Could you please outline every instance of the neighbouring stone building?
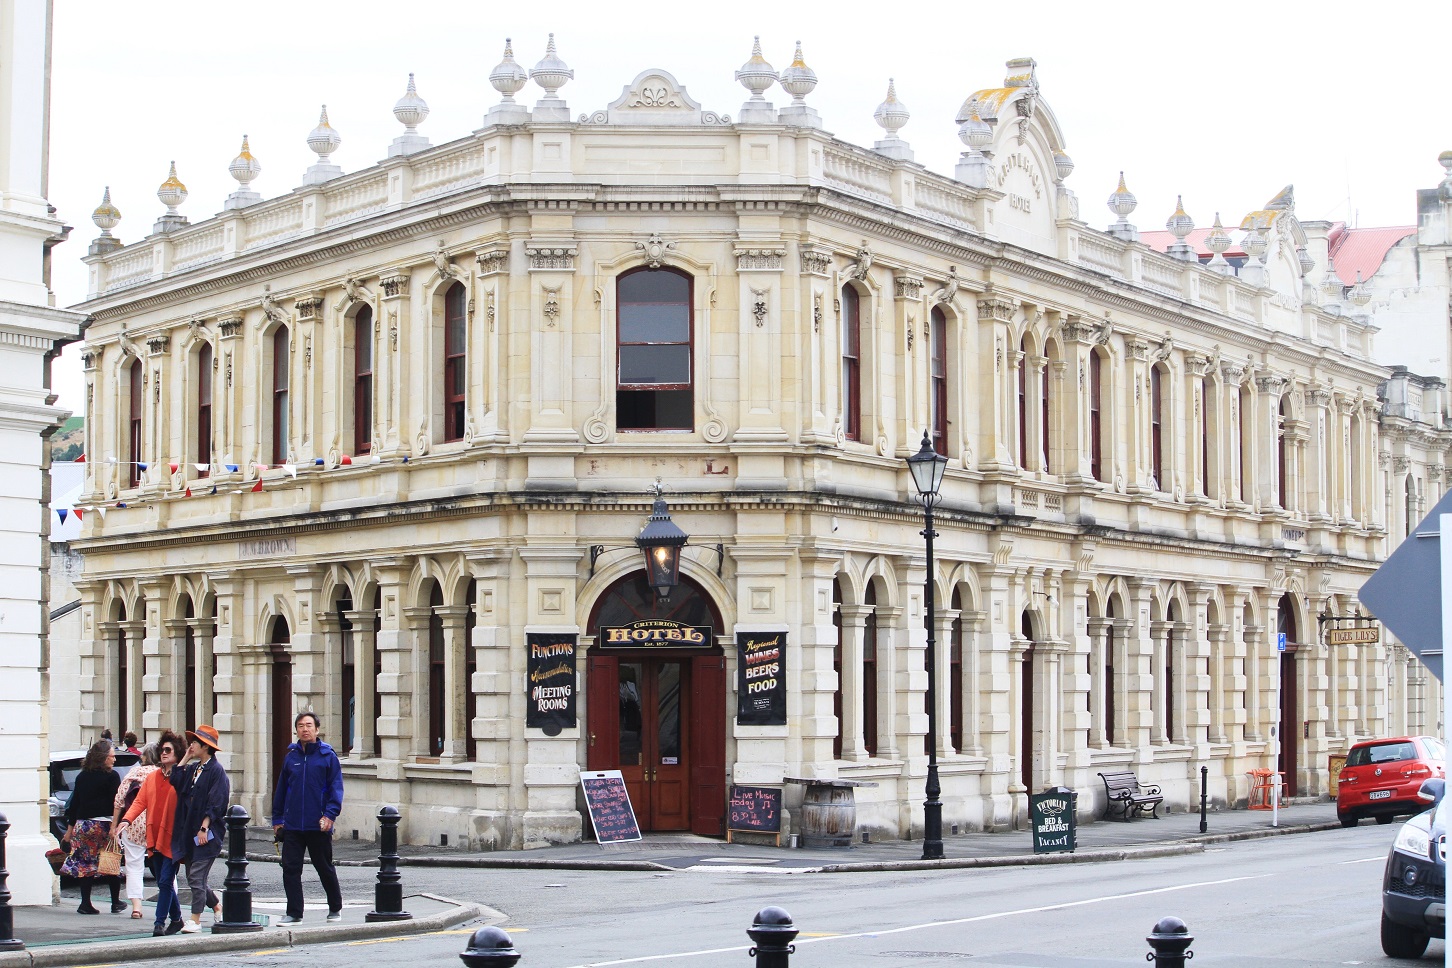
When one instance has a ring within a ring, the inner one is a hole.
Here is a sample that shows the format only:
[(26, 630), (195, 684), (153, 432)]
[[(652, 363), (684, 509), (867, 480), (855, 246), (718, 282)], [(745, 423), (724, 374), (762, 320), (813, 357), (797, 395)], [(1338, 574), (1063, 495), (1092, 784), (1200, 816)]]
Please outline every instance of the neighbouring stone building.
[(51, 250), (68, 232), (47, 201), (48, 140), (51, 4), (42, 0), (0, 0), (0, 579), (0, 795), (0, 810), (10, 823), (6, 859), (12, 903), (28, 905), (50, 904), (54, 880), (43, 851), (55, 845), (47, 830), (47, 735), (50, 655), (48, 641), (48, 437), (69, 415), (55, 407), (50, 385), (51, 360), (82, 331), (83, 315), (55, 308), (50, 286)]
[[(1246, 218), (1239, 242), (1217, 227), (1202, 266), (1181, 208), (1163, 253), (1139, 240), (1125, 184), (1109, 197), (1116, 223), (1094, 228), (1071, 190), (1066, 138), (1027, 60), (1009, 62), (1006, 80), (968, 96), (956, 121), (967, 149), (950, 179), (921, 166), (900, 134), (909, 114), (892, 89), (875, 114), (886, 135), (869, 150), (831, 137), (806, 99), (817, 81), (800, 54), (778, 74), (757, 50), (736, 76), (752, 95), (733, 117), (700, 106), (668, 71), (642, 71), (608, 107), (573, 115), (558, 92), (572, 76), (551, 43), (531, 72), (506, 55), (489, 80), (503, 95), (474, 134), (434, 147), (418, 129), (428, 110), (412, 84), (394, 111), (406, 128), (380, 165), (346, 175), (329, 161), (340, 140), (325, 115), (307, 140), (319, 158), (296, 191), (266, 201), (248, 188), (260, 167), (245, 145), (230, 169), (240, 184), (219, 216), (191, 225), (175, 169), (158, 194), (168, 209), (147, 237), (122, 246), (108, 201), (89, 262), (85, 505), (81, 622), (80, 729), (216, 723), (239, 800), (258, 817), (296, 709), (315, 708), (344, 760), (350, 799), (340, 826), (370, 836), (379, 804), (400, 804), (408, 841), (494, 847), (576, 840), (589, 831), (578, 792), (581, 770), (622, 770), (643, 828), (721, 833), (728, 784), (780, 786), (786, 777), (859, 779), (858, 825), (880, 836), (920, 836), (926, 755), (925, 579), (934, 581), (939, 756), (947, 823), (1000, 828), (1023, 818), (1027, 791), (1068, 784), (1087, 816), (1103, 806), (1098, 772), (1131, 768), (1184, 805), (1206, 765), (1216, 802), (1245, 802), (1248, 771), (1282, 761), (1293, 794), (1325, 793), (1329, 757), (1363, 736), (1435, 727), (1426, 678), (1397, 645), (1324, 646), (1318, 617), (1353, 615), (1355, 592), (1427, 499), (1403, 484), (1412, 469), (1436, 493), (1449, 441), (1437, 386), (1417, 414), (1385, 414), (1371, 326), (1346, 297), (1307, 286), (1321, 275), (1289, 189)], [(685, 545), (678, 588), (657, 599), (635, 546), (659, 483)], [(931, 576), (906, 463), (925, 433), (948, 461)], [(781, 649), (774, 686), (746, 676), (740, 655), (765, 639)], [(531, 78), (545, 93), (531, 109), (513, 98)], [(777, 83), (792, 99), (778, 108), (764, 96)]]

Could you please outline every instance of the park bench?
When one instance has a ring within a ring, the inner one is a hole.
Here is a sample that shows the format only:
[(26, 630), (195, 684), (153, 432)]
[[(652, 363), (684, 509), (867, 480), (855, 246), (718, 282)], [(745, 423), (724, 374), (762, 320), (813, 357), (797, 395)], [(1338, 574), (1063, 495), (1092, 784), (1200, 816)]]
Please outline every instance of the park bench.
[(1147, 812), (1156, 820), (1158, 806), (1163, 800), (1160, 787), (1154, 784), (1142, 786), (1133, 772), (1098, 773), (1104, 782), (1107, 798), (1106, 819), (1113, 817), (1116, 812), (1127, 823), (1134, 815), (1143, 816)]

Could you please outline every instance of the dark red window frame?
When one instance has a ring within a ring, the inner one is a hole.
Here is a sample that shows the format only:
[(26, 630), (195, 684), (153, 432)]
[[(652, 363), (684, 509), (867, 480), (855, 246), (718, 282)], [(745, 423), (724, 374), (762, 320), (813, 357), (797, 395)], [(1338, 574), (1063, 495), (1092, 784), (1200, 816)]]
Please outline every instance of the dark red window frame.
[(271, 460), (274, 465), (284, 463), (288, 456), (288, 440), (290, 428), (290, 347), (289, 332), (285, 326), (279, 326), (273, 335), (273, 397), (272, 420), (272, 445)]
[(373, 335), (374, 327), (371, 307), (363, 306), (354, 318), (354, 455), (371, 453), (373, 417)]
[(930, 379), (931, 383), (930, 398), (932, 442), (935, 450), (939, 455), (947, 456), (947, 412), (948, 404), (947, 381), (947, 319), (941, 309), (935, 307), (930, 314)]
[(616, 329), (617, 349), (616, 372), (616, 429), (629, 432), (686, 431), (694, 430), (694, 280), (687, 272), (644, 267), (622, 274), (616, 281)]
[(846, 439), (861, 440), (861, 315), (860, 296), (851, 285), (844, 285), (841, 294), (841, 348), (843, 431)]
[(444, 295), (444, 442), (463, 440), (465, 425), (467, 372), (466, 333), (467, 295), (463, 283), (455, 282)]

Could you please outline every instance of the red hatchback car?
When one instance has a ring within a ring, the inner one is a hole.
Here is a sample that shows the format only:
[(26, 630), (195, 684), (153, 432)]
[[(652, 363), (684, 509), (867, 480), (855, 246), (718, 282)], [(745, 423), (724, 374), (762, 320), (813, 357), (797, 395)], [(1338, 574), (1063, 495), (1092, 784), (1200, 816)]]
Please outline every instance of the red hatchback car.
[(1380, 824), (1390, 823), (1395, 816), (1416, 814), (1425, 809), (1426, 803), (1417, 797), (1422, 781), (1432, 777), (1445, 778), (1445, 750), (1438, 738), (1427, 736), (1411, 736), (1362, 741), (1352, 747), (1338, 779), (1337, 816), (1343, 827), (1354, 827), (1362, 817), (1371, 816)]

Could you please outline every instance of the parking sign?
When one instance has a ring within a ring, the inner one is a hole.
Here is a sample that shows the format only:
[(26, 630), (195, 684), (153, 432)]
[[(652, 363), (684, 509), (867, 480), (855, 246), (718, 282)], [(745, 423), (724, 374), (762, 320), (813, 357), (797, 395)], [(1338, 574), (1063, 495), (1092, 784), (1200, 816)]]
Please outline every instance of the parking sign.
[(1287, 645), (1287, 635), (1284, 631), (1277, 634), (1277, 648), (1278, 652), (1285, 652)]

